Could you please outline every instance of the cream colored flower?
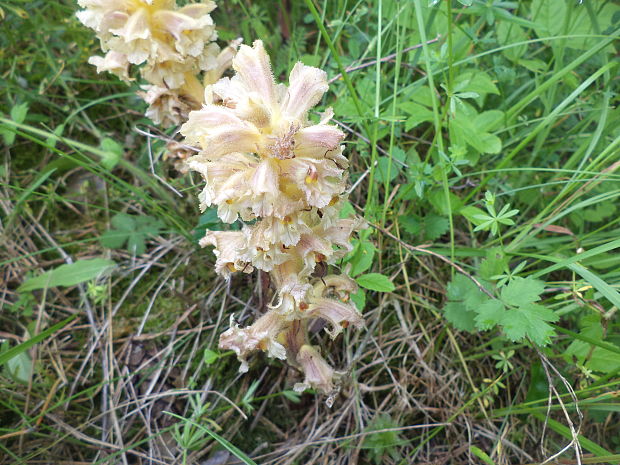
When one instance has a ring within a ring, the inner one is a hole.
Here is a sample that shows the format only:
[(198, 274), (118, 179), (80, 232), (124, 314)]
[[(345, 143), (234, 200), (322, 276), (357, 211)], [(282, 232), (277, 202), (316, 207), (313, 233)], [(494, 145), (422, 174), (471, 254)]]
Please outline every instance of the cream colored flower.
[(165, 127), (178, 126), (187, 120), (189, 112), (196, 108), (197, 104), (191, 97), (181, 95), (176, 91), (161, 87), (150, 85), (145, 85), (141, 88), (146, 92), (138, 92), (138, 95), (142, 97), (149, 106), (145, 114), (145, 116), (151, 119), (154, 123)]
[(217, 37), (214, 24), (209, 14), (215, 7), (215, 3), (211, 1), (197, 4), (188, 5), (178, 9), (174, 1), (166, 0), (78, 0), (79, 5), (85, 9), (77, 13), (78, 18), (87, 26), (95, 30), (101, 42), (102, 50), (109, 51), (97, 71), (105, 70), (123, 75), (122, 69), (105, 64), (120, 61), (119, 56), (123, 55), (123, 62), (139, 65), (146, 64), (142, 71), (143, 76), (152, 84), (171, 89), (181, 87), (192, 74), (217, 67), (217, 55), (219, 48), (213, 42)]
[(330, 275), (325, 277), (314, 285), (311, 296), (308, 300), (308, 308), (304, 311), (306, 318), (322, 318), (331, 324), (331, 330), (326, 327), (326, 331), (334, 340), (342, 331), (342, 329), (352, 325), (358, 328), (364, 327), (364, 321), (362, 317), (355, 307), (349, 303), (349, 294), (357, 291), (357, 286), (354, 281), (345, 276)]
[(244, 233), (239, 231), (207, 231), (205, 237), (200, 240), (200, 245), (204, 247), (211, 245), (215, 246), (214, 254), (217, 258), (215, 266), (215, 270), (217, 273), (227, 277), (232, 273), (236, 271), (242, 271), (250, 274), (253, 270), (252, 265), (243, 260), (243, 257), (239, 254), (240, 249), (244, 247), (246, 239)]
[(342, 154), (340, 143), (344, 135), (337, 127), (328, 124), (332, 114), (328, 111), (318, 124), (311, 124), (307, 118), (308, 110), (318, 102), (328, 87), (324, 71), (297, 63), (290, 75), (288, 87), (275, 84), (269, 62), (261, 41), (255, 41), (253, 48), (242, 45), (232, 62), (237, 75), (219, 81), (207, 90), (215, 101), (221, 101), (222, 105), (208, 104), (198, 111), (190, 113), (189, 121), (180, 129), (188, 143), (197, 145), (203, 150), (195, 159), (195, 164), (214, 162), (232, 153), (250, 153), (256, 155), (256, 163), (249, 166), (244, 178), (245, 184), (231, 203), (247, 203), (250, 191), (253, 199), (252, 212), (255, 217), (274, 216), (283, 219), (294, 211), (309, 207), (323, 208), (344, 191), (345, 185), (344, 170), (348, 166)]
[(113, 51), (109, 51), (104, 57), (96, 56), (89, 57), (88, 63), (97, 67), (97, 73), (108, 72), (113, 73), (126, 82), (133, 80), (128, 74), (130, 65), (125, 54)]
[(297, 360), (305, 375), (304, 383), (297, 383), (294, 387), (294, 391), (301, 392), (311, 387), (318, 389), (320, 391), (329, 395), (333, 395), (337, 389), (335, 383), (341, 376), (342, 374), (334, 370), (324, 359), (315, 348), (309, 345), (302, 345), (297, 356)]
[(239, 372), (248, 372), (247, 357), (253, 352), (259, 350), (266, 352), (269, 357), (281, 359), (286, 359), (286, 349), (281, 343), (276, 340), (279, 334), (282, 333), (289, 324), (282, 316), (272, 311), (268, 311), (253, 324), (246, 328), (241, 328), (236, 324), (231, 315), (231, 327), (220, 336), (220, 341), (219, 346), (224, 349), (233, 350), (236, 354), (241, 364)]

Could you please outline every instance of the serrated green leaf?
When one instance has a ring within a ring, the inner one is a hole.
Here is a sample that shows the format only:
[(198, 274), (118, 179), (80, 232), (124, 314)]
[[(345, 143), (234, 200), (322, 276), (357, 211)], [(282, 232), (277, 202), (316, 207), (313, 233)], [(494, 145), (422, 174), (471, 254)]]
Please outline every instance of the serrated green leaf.
[(508, 310), (504, 315), (501, 324), (506, 335), (510, 339), (514, 342), (522, 341), (527, 336), (537, 345), (545, 345), (549, 343), (550, 337), (554, 334), (554, 330), (547, 322), (557, 321), (558, 317), (554, 312), (539, 304), (529, 303), (516, 309)]
[(146, 241), (149, 236), (156, 235), (164, 225), (161, 221), (155, 218), (147, 216), (133, 216), (123, 213), (119, 213), (112, 218), (111, 223), (114, 228), (102, 234), (100, 238), (100, 242), (104, 247), (113, 248), (121, 248), (126, 242), (126, 247), (128, 251), (137, 255), (142, 255), (146, 250)]
[(54, 269), (27, 280), (18, 288), (18, 292), (25, 292), (34, 290), (61, 286), (66, 287), (82, 283), (106, 274), (110, 272), (117, 264), (112, 260), (97, 258), (93, 259), (79, 260), (74, 263), (62, 265)]
[(133, 216), (122, 213), (120, 213), (111, 218), (111, 225), (115, 228), (119, 230), (126, 231), (133, 231), (137, 225)]
[(502, 302), (495, 299), (487, 299), (487, 301), (481, 304), (476, 310), (475, 323), (476, 321), (476, 327), (481, 330), (488, 330), (493, 328), (503, 320), (506, 310)]
[(475, 329), (475, 312), (468, 310), (466, 306), (461, 302), (455, 302), (449, 302), (444, 306), (443, 311), (445, 317), (456, 329), (470, 332)]
[(378, 273), (369, 273), (357, 277), (355, 280), (358, 285), (366, 289), (379, 292), (391, 292), (395, 290), (395, 287), (388, 277)]
[(449, 222), (448, 218), (432, 214), (428, 214), (424, 219), (424, 235), (426, 240), (434, 240), (438, 238), (448, 231), (449, 227)]
[(390, 157), (382, 156), (377, 158), (377, 165), (375, 169), (375, 179), (382, 184), (386, 181), (391, 182), (398, 176), (399, 172), (399, 165), (389, 158)]
[(474, 290), (477, 290), (477, 288), (473, 282), (463, 274), (456, 274), (453, 278), (448, 284), (447, 289), (447, 296), (450, 301), (464, 302), (464, 301), (468, 294)]
[(530, 277), (526, 278), (516, 277), (511, 280), (509, 284), (502, 289), (501, 294), (502, 300), (507, 304), (514, 306), (523, 306), (540, 300), (540, 295), (544, 290), (545, 284), (541, 281)]
[(502, 250), (498, 248), (487, 251), (486, 258), (481, 261), (479, 271), (481, 277), (488, 280), (495, 276), (502, 274), (509, 262), (509, 258), (504, 254)]
[(100, 236), (99, 240), (102, 246), (107, 248), (114, 249), (121, 248), (127, 240), (128, 234), (126, 231), (118, 230), (107, 230)]

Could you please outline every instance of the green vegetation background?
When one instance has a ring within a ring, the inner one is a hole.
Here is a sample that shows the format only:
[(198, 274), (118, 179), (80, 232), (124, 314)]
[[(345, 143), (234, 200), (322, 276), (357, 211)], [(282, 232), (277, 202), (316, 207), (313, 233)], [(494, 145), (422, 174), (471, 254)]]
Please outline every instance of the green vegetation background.
[(247, 44), (260, 37), (272, 57), (275, 76), (284, 80), (296, 60), (325, 69), (333, 83), (321, 106), (333, 106), (336, 120), (347, 133), (346, 152), (351, 161), (349, 210), (363, 215), (372, 226), (355, 241), (355, 249), (342, 263), (363, 287), (354, 299), (366, 318), (367, 329), (331, 342), (318, 331), (313, 337), (336, 366), (348, 372), (341, 393), (331, 410), (317, 394), (290, 391), (300, 374), (280, 363), (256, 355), (249, 374), (240, 377), (235, 356), (217, 351), (217, 339), (232, 313), (243, 323), (255, 319), (268, 295), (259, 276), (241, 276), (226, 284), (214, 275), (212, 253), (196, 245), (205, 228), (223, 228), (212, 210), (200, 215), (196, 199), (201, 180), (176, 170), (174, 160), (166, 159), (166, 139), (176, 136), (152, 126), (135, 91), (110, 75), (97, 75), (86, 60), (99, 50), (94, 35), (75, 19), (75, 2), (2, 0), (0, 6), (1, 278), (0, 339), (0, 463), (196, 463), (273, 463), (289, 464), (324, 463), (534, 463), (563, 450), (564, 462), (584, 453), (583, 463), (620, 463), (619, 375), (620, 241), (620, 110), (618, 106), (618, 49), (620, 6), (605, 0), (460, 1), (396, 0), (240, 0), (221, 2), (214, 14), (222, 44), (241, 35)]

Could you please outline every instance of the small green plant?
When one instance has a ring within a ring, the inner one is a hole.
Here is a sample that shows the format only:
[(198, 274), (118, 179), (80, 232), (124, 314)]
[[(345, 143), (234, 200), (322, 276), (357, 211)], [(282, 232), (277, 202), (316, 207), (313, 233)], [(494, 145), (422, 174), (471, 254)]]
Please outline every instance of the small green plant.
[(510, 204), (505, 204), (498, 213), (496, 212), (495, 205), (496, 198), (494, 194), (488, 191), (485, 194), (485, 203), (488, 214), (480, 214), (475, 216), (481, 223), (473, 231), (490, 231), (491, 235), (494, 236), (498, 234), (500, 230), (500, 225), (506, 225), (510, 226), (515, 224), (511, 218), (518, 214), (520, 210), (514, 209), (510, 210)]
[(363, 443), (363, 447), (369, 450), (369, 454), (374, 463), (378, 465), (383, 463), (386, 456), (396, 461), (403, 459), (399, 453), (397, 446), (405, 442), (398, 431), (399, 425), (389, 414), (380, 414), (363, 430), (368, 434)]
[(530, 277), (525, 278), (515, 277), (507, 284), (499, 289), (499, 297), (489, 297), (490, 291), (484, 292), (471, 280), (462, 275), (457, 275), (448, 285), (448, 302), (444, 308), (445, 317), (458, 328), (467, 331), (501, 329), (505, 337), (514, 342), (518, 342), (528, 339), (539, 345), (547, 345), (555, 330), (548, 323), (558, 321), (558, 316), (550, 309), (539, 303), (541, 294), (544, 290), (544, 282)]
[(105, 247), (114, 249), (125, 248), (131, 253), (137, 255), (141, 255), (145, 253), (146, 249), (146, 240), (160, 232), (164, 225), (160, 220), (149, 216), (137, 216), (120, 213), (111, 218), (111, 223), (113, 228), (103, 233), (100, 239), (101, 244)]

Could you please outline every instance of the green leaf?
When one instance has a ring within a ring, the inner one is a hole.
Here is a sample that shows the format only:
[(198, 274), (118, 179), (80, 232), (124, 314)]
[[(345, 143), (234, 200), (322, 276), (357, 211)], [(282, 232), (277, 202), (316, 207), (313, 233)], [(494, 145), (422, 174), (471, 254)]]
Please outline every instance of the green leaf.
[(533, 0), (531, 4), (532, 19), (535, 24), (534, 29), (539, 38), (544, 38), (556, 36), (562, 33), (564, 26), (567, 7), (565, 0)]
[(481, 261), (479, 269), (480, 276), (485, 279), (492, 279), (492, 277), (502, 274), (504, 270), (508, 265), (509, 261), (509, 257), (506, 256), (500, 248), (494, 248), (487, 251), (486, 258)]
[(545, 345), (549, 343), (551, 337), (554, 333), (554, 329), (546, 322), (553, 322), (558, 320), (558, 316), (552, 311), (541, 305), (531, 303), (515, 309), (510, 310), (505, 313), (501, 323), (503, 327), (504, 332), (508, 338), (514, 342), (522, 341), (527, 335), (536, 345)]
[(514, 306), (523, 306), (540, 300), (540, 295), (544, 290), (544, 282), (530, 277), (526, 278), (516, 277), (511, 280), (509, 284), (502, 289), (501, 296), (502, 300), (507, 304)]
[(112, 218), (111, 223), (115, 229), (111, 229), (102, 234), (100, 238), (100, 242), (104, 247), (111, 248), (121, 248), (125, 243), (128, 251), (137, 255), (142, 255), (146, 250), (146, 246), (145, 242), (148, 237), (159, 233), (164, 224), (159, 220), (149, 216), (133, 216), (123, 213), (119, 213)]
[(453, 91), (456, 93), (469, 92), (473, 92), (484, 95), (489, 93), (494, 94), (499, 94), (499, 90), (493, 82), (490, 76), (485, 72), (478, 70), (470, 70), (458, 74), (454, 81), (454, 86)]
[(203, 359), (206, 365), (210, 365), (214, 363), (220, 358), (220, 354), (219, 353), (214, 351), (207, 348), (206, 350), (205, 348), (203, 355)]
[(475, 311), (488, 298), (478, 287), (473, 281), (464, 275), (458, 273), (447, 286), (447, 295), (449, 302), (444, 306), (443, 311), (447, 320), (460, 330), (471, 331), (475, 330), (475, 319), (476, 315)]
[(424, 218), (424, 222), (425, 240), (429, 240), (433, 241), (441, 236), (449, 230), (449, 222), (448, 218), (440, 216), (433, 214), (429, 214)]
[(506, 312), (506, 309), (501, 301), (493, 299), (489, 299), (477, 308), (476, 312), (477, 314), (475, 318), (476, 327), (481, 330), (487, 330), (491, 329), (501, 322)]
[[(519, 25), (505, 21), (501, 21), (497, 23), (496, 31), (499, 45), (508, 46), (521, 42), (527, 41), (528, 37)], [(527, 51), (527, 44), (522, 44), (517, 46), (513, 46), (502, 50), (502, 54), (511, 61), (518, 62)]]
[(358, 285), (366, 289), (379, 292), (391, 292), (395, 290), (395, 287), (388, 277), (378, 273), (370, 273), (359, 276), (355, 280)]
[(580, 323), (583, 327), (578, 335), (579, 339), (575, 338), (572, 343), (568, 346), (563, 355), (565, 359), (568, 363), (572, 363), (575, 358), (579, 364), (585, 364), (586, 368), (596, 371), (606, 373), (612, 372), (620, 368), (620, 348), (612, 344), (610, 348), (616, 348), (616, 351), (605, 349), (611, 344), (603, 340), (604, 331), (601, 323), (599, 315), (594, 314), (583, 317)]
[(361, 313), (364, 310), (366, 302), (366, 294), (364, 290), (365, 289), (360, 288), (355, 294), (350, 294), (351, 302), (352, 300), (356, 307)]
[(368, 270), (372, 266), (374, 255), (377, 249), (371, 241), (356, 241), (355, 248), (352, 256), (348, 261), (351, 265), (350, 276), (354, 277)]
[(478, 130), (485, 132), (491, 131), (495, 130), (501, 126), (504, 121), (505, 115), (504, 111), (496, 110), (488, 110), (490, 111), (485, 111), (477, 115), (474, 120), (474, 124)]
[(64, 124), (61, 124), (55, 128), (52, 135), (46, 139), (46, 144), (52, 147), (53, 148), (55, 147), (58, 141), (60, 136), (62, 136), (65, 126)]
[(462, 201), (459, 197), (452, 193), (449, 193), (448, 200), (449, 198), (449, 205), (444, 191), (440, 189), (432, 190), (428, 195), (428, 199), (439, 214), (445, 216), (449, 216), (450, 212), (455, 212), (459, 211), (462, 207)]
[(25, 292), (34, 290), (61, 286), (66, 287), (82, 283), (106, 274), (110, 272), (117, 264), (112, 260), (97, 258), (93, 259), (78, 260), (75, 263), (62, 265), (54, 269), (27, 280), (18, 288), (18, 292)]
[(495, 154), (500, 152), (502, 147), (502, 140), (482, 128), (489, 126), (491, 118), (499, 117), (495, 112), (488, 115), (477, 115), (472, 119), (471, 115), (467, 115), (461, 112), (457, 112), (454, 118), (450, 120), (450, 128), (458, 139), (462, 139), (469, 145), (477, 150), (481, 153), (488, 153)]
[(118, 163), (121, 159), (124, 153), (124, 149), (119, 143), (114, 140), (110, 138), (104, 138), (101, 142), (99, 147), (104, 153), (101, 159), (102, 166), (108, 170), (112, 170)]
[(17, 355), (26, 351), (36, 344), (44, 340), (57, 331), (63, 328), (76, 318), (79, 315), (76, 313), (70, 317), (56, 324), (17, 346), (0, 353), (0, 367), (7, 363), (13, 358), (17, 356)]
[(475, 312), (468, 310), (464, 304), (460, 302), (449, 302), (443, 307), (443, 312), (446, 319), (458, 330), (472, 332), (475, 328)]
[(477, 207), (471, 206), (467, 206), (459, 209), (459, 214), (463, 215), (467, 219), (472, 223), (477, 226), (478, 226), (485, 222), (479, 218), (482, 216), (485, 216), (486, 214), (483, 210)]
[[(27, 115), (29, 106), (28, 107), (28, 103), (25, 102), (20, 104), (14, 105), (11, 109), (10, 113), (11, 119), (15, 122), (20, 124), (23, 123)], [(2, 128), (1, 133), (7, 145), (12, 145), (14, 142), (16, 136), (16, 132), (14, 132), (13, 127), (9, 128)]]
[(26, 351), (14, 355), (14, 357), (8, 360), (4, 369), (5, 374), (16, 382), (23, 384), (28, 384), (32, 376), (32, 360)]
[(377, 158), (377, 165), (375, 169), (375, 179), (382, 184), (386, 182), (386, 180), (391, 183), (398, 176), (399, 172), (399, 167), (392, 159), (391, 161), (389, 157), (383, 156)]
[(286, 390), (282, 391), (282, 393), (285, 398), (294, 403), (300, 403), (301, 399), (298, 393), (294, 391), (290, 390)]
[(494, 461), (490, 458), (490, 456), (478, 447), (472, 445), (470, 448), (471, 453), (488, 465), (496, 465)]
[(425, 106), (412, 102), (407, 102), (406, 104), (402, 104), (398, 106), (410, 115), (405, 122), (405, 130), (408, 131), (416, 127), (423, 122), (432, 122), (434, 117), (432, 110), (431, 110)]

